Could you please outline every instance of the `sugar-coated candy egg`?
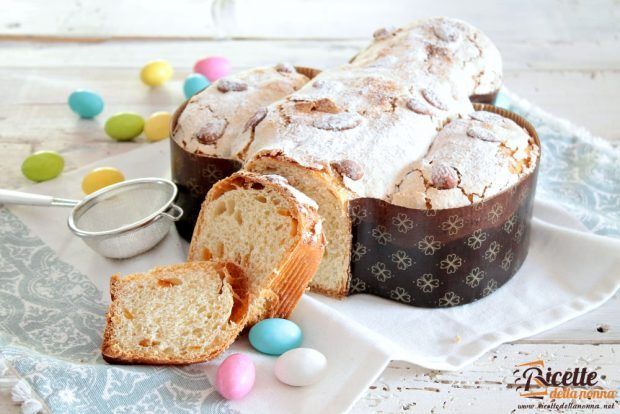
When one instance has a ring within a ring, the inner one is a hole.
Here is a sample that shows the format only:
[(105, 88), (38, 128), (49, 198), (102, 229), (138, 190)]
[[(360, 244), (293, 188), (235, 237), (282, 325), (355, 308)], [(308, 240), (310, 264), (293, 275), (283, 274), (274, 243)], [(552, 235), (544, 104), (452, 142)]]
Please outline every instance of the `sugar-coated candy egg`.
[(255, 381), (255, 368), (254, 364), (250, 358), (243, 354), (236, 353), (229, 356), (221, 363), (216, 372), (215, 387), (221, 396), (229, 400), (239, 400), (246, 396), (252, 389)]
[(280, 355), (287, 351), (300, 346), (302, 342), (303, 338), (302, 332), (298, 325), (291, 321), (279, 318), (264, 319), (251, 328), (249, 334), (249, 340), (252, 346), (257, 350), (263, 353), (271, 355)]
[(112, 138), (119, 141), (126, 141), (131, 140), (141, 134), (144, 128), (145, 121), (144, 121), (143, 117), (138, 114), (129, 112), (122, 112), (114, 115), (107, 120), (105, 124), (105, 133)]
[(231, 65), (229, 60), (224, 57), (215, 56), (202, 59), (196, 62), (194, 66), (194, 72), (201, 74), (206, 77), (209, 81), (213, 82), (221, 78), (226, 76), (230, 73)]
[(170, 113), (163, 111), (154, 113), (146, 119), (144, 127), (144, 133), (146, 137), (149, 141), (158, 141), (163, 139), (169, 137), (170, 133), (170, 124), (172, 116)]
[(121, 171), (112, 167), (100, 167), (91, 171), (84, 176), (82, 182), (82, 189), (85, 194), (90, 194), (100, 189), (116, 183), (124, 181), (125, 177)]
[(23, 175), (30, 180), (37, 182), (47, 181), (56, 177), (64, 170), (64, 159), (61, 155), (54, 151), (41, 151), (30, 155), (23, 162), (21, 168)]
[(297, 348), (286, 352), (277, 359), (274, 368), (274, 375), (283, 383), (293, 386), (306, 386), (314, 384), (320, 380), (324, 373), (327, 367), (327, 358), (320, 352), (311, 348)]
[(190, 75), (185, 79), (183, 87), (184, 94), (187, 99), (191, 98), (194, 95), (209, 86), (210, 84), (209, 80), (203, 75), (199, 73), (195, 73)]
[(163, 60), (155, 60), (147, 63), (142, 69), (140, 75), (142, 81), (146, 84), (150, 86), (159, 86), (165, 83), (172, 77), (173, 73), (173, 69), (171, 65), (167, 61)]
[(103, 110), (104, 106), (104, 102), (100, 95), (92, 91), (81, 89), (71, 93), (68, 99), (68, 103), (71, 110), (83, 118), (92, 118), (100, 114)]

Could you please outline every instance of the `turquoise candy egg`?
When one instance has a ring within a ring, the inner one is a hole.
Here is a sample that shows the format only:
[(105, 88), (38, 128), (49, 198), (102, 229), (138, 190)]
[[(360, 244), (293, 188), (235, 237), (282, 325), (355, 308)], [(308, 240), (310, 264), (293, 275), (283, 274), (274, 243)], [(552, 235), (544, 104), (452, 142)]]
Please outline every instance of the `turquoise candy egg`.
[(184, 82), (183, 89), (186, 98), (188, 99), (205, 88), (210, 85), (209, 81), (206, 77), (201, 74), (192, 74), (187, 77)]
[(68, 103), (71, 110), (83, 118), (92, 118), (100, 114), (103, 110), (104, 106), (104, 102), (100, 95), (92, 91), (86, 90), (77, 90), (70, 94), (68, 99)]
[(272, 318), (261, 321), (252, 327), (249, 333), (249, 340), (252, 346), (257, 350), (265, 354), (274, 355), (280, 355), (287, 351), (298, 347), (301, 345), (303, 338), (302, 332), (298, 325), (288, 320), (279, 318)]

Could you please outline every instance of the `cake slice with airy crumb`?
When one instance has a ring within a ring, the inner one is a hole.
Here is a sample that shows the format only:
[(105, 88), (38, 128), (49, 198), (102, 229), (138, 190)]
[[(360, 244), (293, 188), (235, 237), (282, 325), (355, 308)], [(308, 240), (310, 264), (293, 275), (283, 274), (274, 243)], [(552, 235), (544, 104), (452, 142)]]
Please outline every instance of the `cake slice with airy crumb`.
[(210, 360), (225, 350), (236, 338), (245, 325), (248, 314), (249, 295), (246, 276), (241, 268), (232, 263), (204, 261), (157, 267), (148, 272), (132, 274), (121, 278), (117, 275), (112, 276), (110, 288), (112, 301), (108, 311), (102, 349), (103, 358), (110, 363), (131, 364), (186, 364)]
[(308, 286), (320, 263), (325, 244), (321, 221), (315, 202), (288, 184), (284, 178), (276, 175), (262, 175), (242, 171), (220, 181), (213, 186), (203, 203), (190, 246), (189, 260), (205, 260), (216, 259), (234, 262), (243, 268), (248, 278), (248, 286), (251, 296), (248, 321), (250, 325), (262, 319), (272, 317), (288, 317)]

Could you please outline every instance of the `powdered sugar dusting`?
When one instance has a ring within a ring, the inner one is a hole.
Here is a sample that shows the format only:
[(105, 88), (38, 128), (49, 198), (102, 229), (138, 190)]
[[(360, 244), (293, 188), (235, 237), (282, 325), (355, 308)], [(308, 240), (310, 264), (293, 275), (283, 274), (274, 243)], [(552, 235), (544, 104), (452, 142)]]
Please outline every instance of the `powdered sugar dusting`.
[(232, 144), (238, 140), (247, 124), (252, 124), (258, 120), (257, 111), (275, 101), (295, 91), (308, 81), (307, 77), (296, 72), (284, 75), (271, 66), (252, 69), (235, 75), (233, 78), (248, 85), (246, 90), (227, 93), (222, 93), (216, 86), (221, 80), (192, 97), (178, 119), (177, 125), (172, 137), (186, 152), (228, 158), (234, 157), (231, 151)]
[(467, 95), (482, 95), (496, 92), (501, 84), (502, 63), (499, 52), (488, 37), (472, 26), (460, 20), (445, 18), (435, 18), (416, 21), (387, 37), (385, 31), (378, 31), (381, 41), (376, 41), (354, 58), (353, 64), (390, 69), (405, 81), (412, 83), (419, 74), (425, 71), (440, 76), (440, 82), (450, 82), (457, 86)]
[[(412, 208), (426, 208), (430, 205), (434, 209), (451, 208), (471, 204), (492, 196), (518, 183), (520, 179), (534, 170), (537, 156), (537, 148), (532, 146), (531, 138), (527, 132), (509, 119), (503, 118), (502, 122), (493, 118), (491, 122), (486, 123), (473, 119), (454, 119), (439, 132), (430, 149), (422, 160), (414, 162), (409, 169), (413, 172), (405, 176), (391, 197), (391, 203)], [(494, 136), (497, 140), (472, 139), (468, 132), (473, 128), (479, 128)]]
[(354, 113), (342, 112), (344, 113), (332, 114), (325, 114), (313, 121), (313, 126), (322, 130), (337, 131), (341, 131), (351, 129), (359, 126), (362, 122), (362, 117)]
[[(264, 112), (256, 110), (266, 105), (254, 106), (243, 121), (244, 131), (228, 141), (230, 153), (246, 161), (265, 151), (275, 151), (305, 166), (331, 168), (341, 175), (345, 186), (356, 196), (389, 199), (395, 189), (391, 202), (425, 209), (431, 201), (434, 207), (467, 205), (511, 185), (534, 168), (537, 149), (532, 147), (526, 132), (515, 124), (493, 114), (474, 111), (469, 100), (470, 95), (495, 92), (501, 83), (501, 60), (495, 46), (478, 30), (463, 22), (452, 19), (438, 18), (419, 21), (399, 30), (383, 29), (375, 33), (375, 41), (349, 64), (322, 73), (314, 80), (285, 98), (280, 96)], [(281, 78), (289, 78), (287, 67), (278, 65), (269, 69)], [(257, 87), (243, 78), (249, 85), (247, 90), (233, 93), (219, 93), (220, 97), (248, 94)], [(225, 141), (233, 122), (216, 144)]]
[(451, 22), (447, 21), (443, 21), (433, 26), (433, 31), (438, 38), (443, 41), (449, 42), (453, 42), (457, 40), (460, 35), (458, 28)]

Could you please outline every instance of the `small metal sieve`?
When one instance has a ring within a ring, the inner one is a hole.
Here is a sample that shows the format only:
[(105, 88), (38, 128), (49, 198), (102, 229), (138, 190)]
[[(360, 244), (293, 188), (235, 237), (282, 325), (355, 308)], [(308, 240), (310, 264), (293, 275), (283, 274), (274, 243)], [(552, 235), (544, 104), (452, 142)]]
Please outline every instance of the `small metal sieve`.
[(160, 242), (167, 234), (172, 223), (178, 220), (184, 211), (173, 202), (177, 194), (177, 186), (170, 181), (158, 178), (141, 178), (122, 182), (104, 188), (89, 195), (80, 201), (8, 190), (0, 190), (0, 203), (20, 204), (46, 206), (59, 206), (74, 207), (68, 219), (68, 225), (71, 231), (83, 240), (88, 246), (105, 257), (118, 259), (132, 257), (147, 251)]

